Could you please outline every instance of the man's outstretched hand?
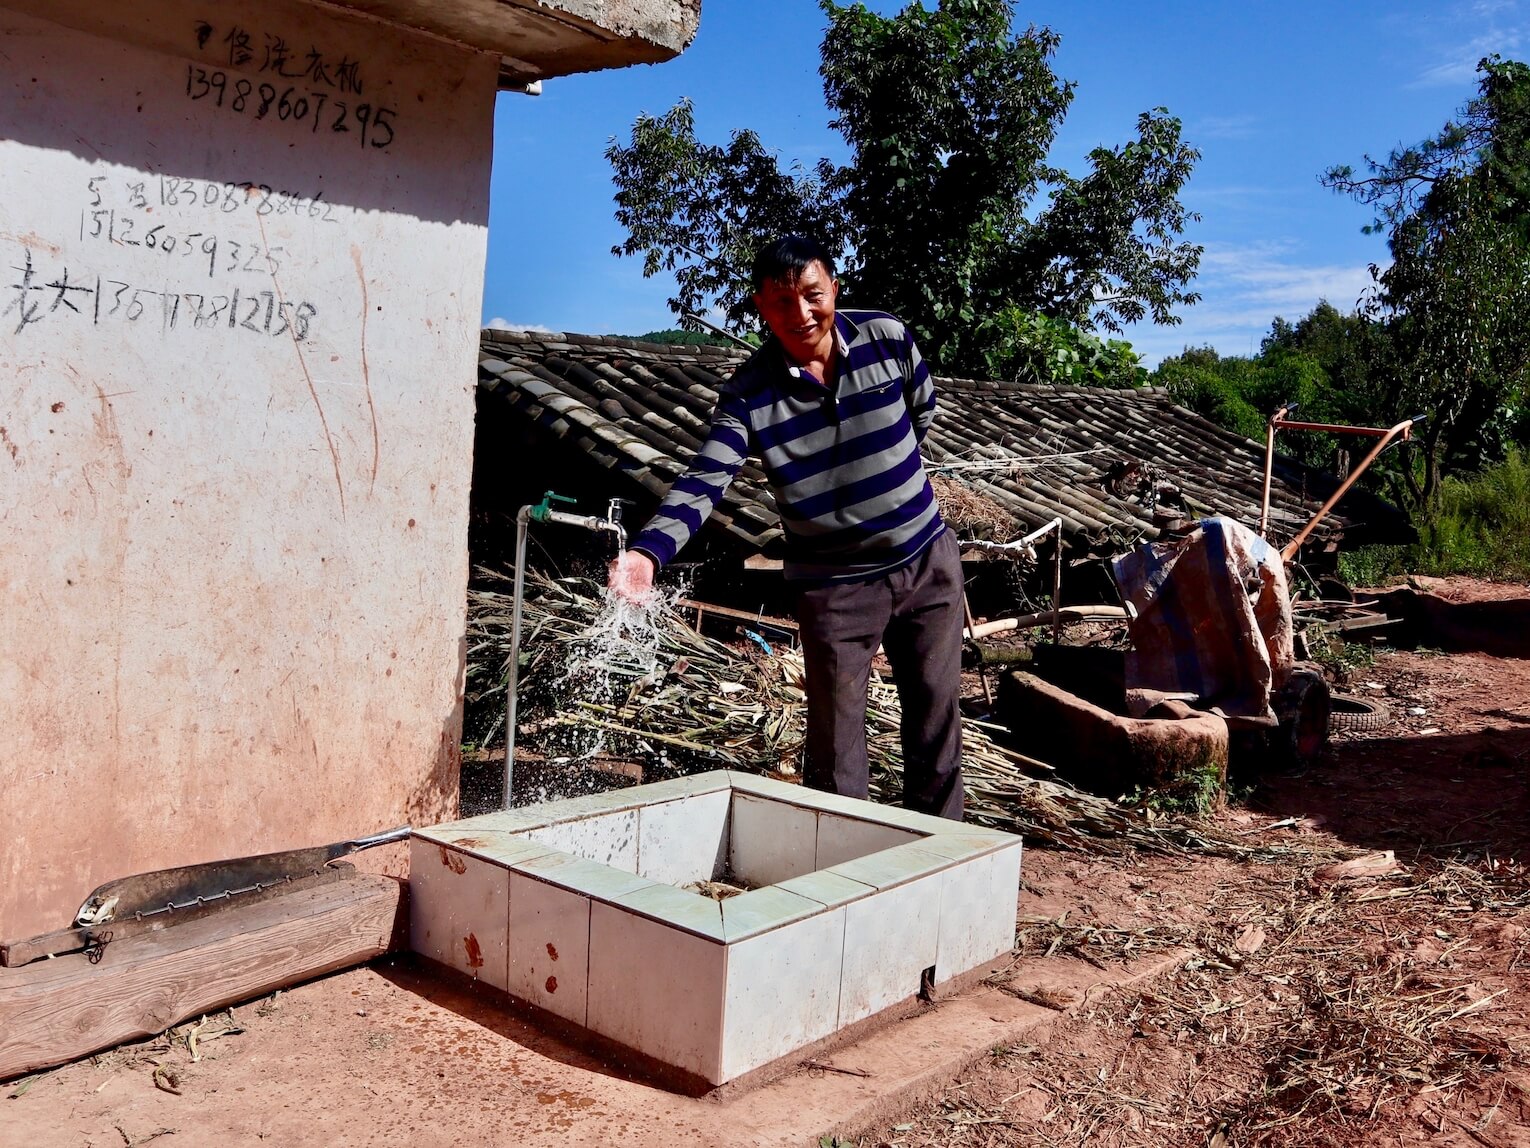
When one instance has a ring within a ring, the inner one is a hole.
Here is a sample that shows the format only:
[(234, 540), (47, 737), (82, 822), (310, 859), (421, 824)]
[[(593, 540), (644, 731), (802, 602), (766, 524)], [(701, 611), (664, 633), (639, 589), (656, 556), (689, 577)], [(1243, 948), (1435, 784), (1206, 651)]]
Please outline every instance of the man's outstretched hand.
[(619, 598), (638, 605), (646, 604), (652, 596), (656, 563), (640, 551), (628, 550), (622, 553), (608, 565), (608, 588)]

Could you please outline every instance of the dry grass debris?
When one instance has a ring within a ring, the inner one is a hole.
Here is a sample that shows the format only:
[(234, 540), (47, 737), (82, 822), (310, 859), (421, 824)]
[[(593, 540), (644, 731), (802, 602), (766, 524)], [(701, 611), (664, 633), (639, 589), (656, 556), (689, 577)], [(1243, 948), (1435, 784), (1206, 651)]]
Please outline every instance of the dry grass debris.
[[(660, 671), (617, 664), (607, 668), (622, 684), (611, 701), (579, 700), (551, 711), (536, 709), (536, 698), (562, 676), (604, 605), (604, 589), (587, 579), (553, 579), (528, 570), (523, 608), (518, 745), (534, 745), (562, 727), (597, 732), (605, 753), (643, 763), (650, 777), (732, 767), (787, 780), (799, 780), (805, 716), (800, 655), (790, 650), (728, 645), (697, 632), (677, 611), (663, 611), (657, 620)], [(1253, 857), (1264, 851), (1213, 832), (1200, 822), (1133, 809), (1044, 776), (1047, 767), (996, 742), (997, 727), (967, 718), (964, 722), (964, 767), (969, 820), (1023, 834), (1029, 843), (1093, 853), (1130, 849)], [(469, 593), (469, 692), (481, 705), (502, 698), (504, 669), (508, 660), (511, 602), (508, 592), (481, 588)], [(893, 683), (873, 675), (867, 706), (871, 795), (876, 801), (895, 802), (901, 795), (900, 707)], [(480, 570), (480, 579), (493, 586), (492, 574)]]
[(930, 475), (930, 482), (940, 506), (942, 518), (961, 538), (976, 538), (999, 543), (1011, 541), (1025, 532), (1024, 526), (997, 500), (974, 489), (969, 485), (952, 476), (936, 472)]
[[(1522, 969), (1530, 937), (1530, 882), (1522, 869), (1491, 861), (1430, 863), (1417, 870), (1334, 884), (1316, 880), (1316, 856), (1218, 882), (1210, 891), (1204, 922), (1114, 928), (1066, 919), (1021, 918), (1015, 962), (990, 983), (1046, 1007), (1061, 1007), (1024, 988), (1025, 972), (1043, 957), (1072, 956), (1100, 966), (1178, 947), (1189, 954), (1170, 978), (1117, 993), (1066, 1019), (1043, 1046), (998, 1050), (922, 1115), (861, 1142), (911, 1148), (968, 1145), (1164, 1145), (1285, 1148), (1414, 1142), (1380, 1138), (1400, 1120), (1497, 1148), (1523, 1143), (1507, 1130), (1525, 1127), (1530, 1040), (1521, 1018), (1498, 1016), (1496, 1010)], [(1463, 958), (1495, 937), (1512, 940), (1489, 970)]]

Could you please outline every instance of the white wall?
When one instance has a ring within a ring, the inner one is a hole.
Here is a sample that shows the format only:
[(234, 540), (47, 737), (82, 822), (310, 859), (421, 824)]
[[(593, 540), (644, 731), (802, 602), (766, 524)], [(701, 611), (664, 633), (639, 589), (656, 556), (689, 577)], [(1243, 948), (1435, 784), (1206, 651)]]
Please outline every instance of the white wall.
[(321, 842), (448, 814), (455, 803), (475, 351), (484, 254), (496, 58), (295, 2), (106, 4), (1, 0), (0, 109), (0, 938), (62, 928), (95, 883), (144, 869)]

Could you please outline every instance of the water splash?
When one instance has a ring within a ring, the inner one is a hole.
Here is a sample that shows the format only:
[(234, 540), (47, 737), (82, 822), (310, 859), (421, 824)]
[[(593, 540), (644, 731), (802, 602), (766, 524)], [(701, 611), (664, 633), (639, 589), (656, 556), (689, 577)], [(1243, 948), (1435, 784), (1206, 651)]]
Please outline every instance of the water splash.
[(548, 763), (565, 766), (583, 766), (612, 748), (624, 753), (636, 749), (651, 757), (654, 748), (606, 727), (621, 725), (620, 711), (631, 697), (661, 679), (667, 667), (662, 656), (663, 619), (674, 612), (678, 600), (686, 593), (684, 586), (657, 589), (642, 603), (636, 603), (605, 590), (601, 608), (575, 640), (563, 642), (561, 671), (548, 677), (541, 703), (561, 720), (547, 728), (541, 741)]

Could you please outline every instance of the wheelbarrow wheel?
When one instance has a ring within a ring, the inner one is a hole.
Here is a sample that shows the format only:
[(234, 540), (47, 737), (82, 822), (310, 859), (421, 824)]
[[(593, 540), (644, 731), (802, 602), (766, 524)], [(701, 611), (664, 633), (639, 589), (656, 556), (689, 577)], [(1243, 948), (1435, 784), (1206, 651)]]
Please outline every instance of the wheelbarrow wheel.
[(1299, 664), (1293, 671), (1287, 682), (1272, 700), (1279, 725), (1271, 734), (1271, 757), (1280, 764), (1299, 765), (1316, 760), (1328, 742), (1331, 708), (1331, 690), (1321, 670), (1316, 666)]

